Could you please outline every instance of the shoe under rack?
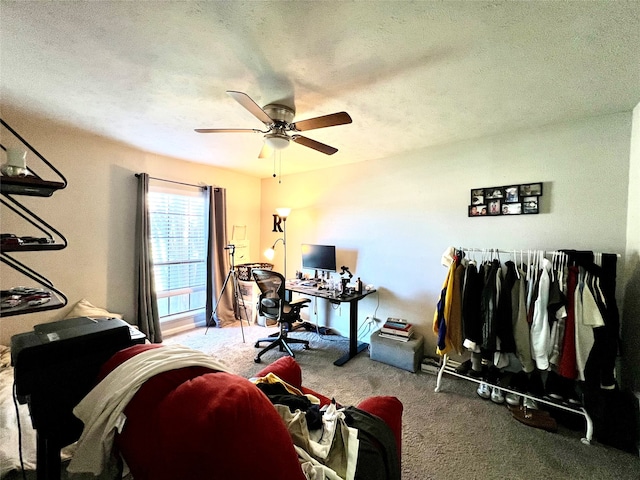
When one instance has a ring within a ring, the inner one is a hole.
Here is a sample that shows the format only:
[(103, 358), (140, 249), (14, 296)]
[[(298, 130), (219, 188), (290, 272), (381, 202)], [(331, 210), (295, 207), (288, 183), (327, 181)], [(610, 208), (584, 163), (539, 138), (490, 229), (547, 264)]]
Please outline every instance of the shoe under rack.
[(440, 392), (442, 379), (444, 373), (469, 381), (477, 383), (485, 383), (493, 387), (500, 388), (502, 391), (516, 394), (524, 398), (528, 398), (540, 403), (550, 406), (554, 408), (558, 408), (584, 417), (586, 424), (586, 431), (585, 436), (580, 439), (583, 444), (590, 445), (593, 437), (593, 422), (591, 418), (584, 407), (571, 407), (538, 397), (513, 390), (500, 385), (495, 385), (482, 378), (477, 378), (458, 373), (455, 369), (460, 363), (450, 359), (448, 355), (444, 355), (437, 376), (435, 392)]

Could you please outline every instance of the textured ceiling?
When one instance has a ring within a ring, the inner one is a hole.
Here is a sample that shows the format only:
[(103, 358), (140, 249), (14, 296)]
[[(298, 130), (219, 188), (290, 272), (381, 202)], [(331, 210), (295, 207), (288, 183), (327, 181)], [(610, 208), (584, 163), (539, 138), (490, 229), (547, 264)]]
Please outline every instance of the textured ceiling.
[(640, 2), (507, 2), (400, 2), (215, 1), (189, 2), (7, 2), (0, 3), (1, 105), (35, 114), (152, 152), (267, 177), (273, 172), (274, 159), (257, 159), (263, 137), (251, 133), (197, 134), (193, 128), (263, 128), (261, 123), (227, 95), (226, 90), (244, 91), (260, 105), (280, 103), (296, 106), (296, 121), (345, 110), (354, 118), (352, 124), (305, 132), (306, 136), (340, 149), (330, 157), (294, 143), (281, 154), (282, 174), (386, 157), (431, 146), (578, 118), (631, 110), (640, 100)]

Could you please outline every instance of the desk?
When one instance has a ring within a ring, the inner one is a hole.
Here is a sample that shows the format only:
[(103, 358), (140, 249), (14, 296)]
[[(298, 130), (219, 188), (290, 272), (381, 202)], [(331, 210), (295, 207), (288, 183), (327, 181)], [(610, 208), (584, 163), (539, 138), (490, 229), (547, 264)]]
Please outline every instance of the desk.
[(358, 294), (356, 293), (342, 296), (338, 295), (334, 295), (333, 291), (321, 289), (315, 287), (303, 286), (293, 282), (286, 282), (286, 290), (289, 292), (294, 292), (309, 296), (327, 299), (332, 303), (338, 304), (341, 303), (349, 303), (350, 307), (349, 346), (349, 351), (344, 355), (334, 362), (334, 365), (341, 366), (368, 347), (368, 343), (362, 342), (358, 342), (357, 334), (358, 326), (358, 302), (370, 294), (375, 292), (375, 290), (368, 290)]

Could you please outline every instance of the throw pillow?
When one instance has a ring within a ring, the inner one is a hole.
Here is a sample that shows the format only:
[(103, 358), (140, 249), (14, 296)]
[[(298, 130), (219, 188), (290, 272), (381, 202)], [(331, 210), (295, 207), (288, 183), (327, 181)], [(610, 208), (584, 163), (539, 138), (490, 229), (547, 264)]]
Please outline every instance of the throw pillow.
[(102, 308), (94, 306), (87, 299), (82, 299), (76, 303), (70, 312), (66, 315), (65, 319), (82, 317), (99, 318), (113, 318), (113, 317), (122, 319), (122, 315), (117, 313), (112, 313)]

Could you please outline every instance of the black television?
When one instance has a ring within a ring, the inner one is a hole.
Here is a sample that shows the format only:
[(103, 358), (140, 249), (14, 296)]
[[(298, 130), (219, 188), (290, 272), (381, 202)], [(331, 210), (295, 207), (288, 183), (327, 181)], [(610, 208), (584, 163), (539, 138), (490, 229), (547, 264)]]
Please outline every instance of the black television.
[(336, 253), (335, 246), (331, 245), (302, 244), (301, 248), (302, 256), (302, 265), (303, 269), (309, 269), (336, 272)]

